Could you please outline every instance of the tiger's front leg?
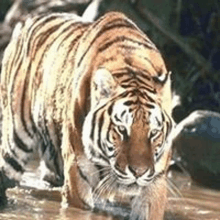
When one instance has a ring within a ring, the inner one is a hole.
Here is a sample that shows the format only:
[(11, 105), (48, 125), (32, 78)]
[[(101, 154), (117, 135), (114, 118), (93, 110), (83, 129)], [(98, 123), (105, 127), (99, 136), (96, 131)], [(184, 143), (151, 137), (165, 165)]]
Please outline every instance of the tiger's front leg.
[(131, 208), (132, 208), (129, 220), (163, 220), (164, 218), (164, 213), (165, 207), (167, 200), (167, 196), (166, 183), (165, 176), (162, 176), (153, 183), (146, 188), (142, 190), (140, 196), (135, 197), (132, 201)]
[[(93, 170), (93, 165), (85, 158), (80, 149), (81, 145), (81, 140), (79, 136), (74, 132), (70, 132), (68, 128), (64, 126), (63, 131), (63, 139), (61, 149), (62, 147), (62, 153), (64, 161), (64, 174), (65, 178), (64, 183), (62, 197), (62, 204), (64, 207), (69, 205), (77, 208), (84, 209), (92, 209), (94, 206), (92, 189), (91, 182), (96, 183), (89, 178), (94, 176), (97, 171)], [(73, 147), (71, 143), (75, 143)], [(86, 172), (90, 171), (90, 173)]]
[(153, 193), (153, 201), (151, 203), (149, 207), (149, 220), (162, 220), (164, 219), (165, 205), (166, 207), (167, 197), (167, 193), (166, 182), (165, 180), (161, 180), (161, 183), (159, 183), (160, 187), (158, 186)]
[(84, 209), (93, 209), (94, 207), (93, 192), (93, 188), (90, 184), (90, 180), (89, 175), (88, 173), (84, 173), (78, 165), (77, 159), (74, 159), (74, 157), (72, 154), (71, 157), (68, 162), (70, 164), (65, 164), (64, 173), (65, 171), (65, 179), (63, 189), (63, 195), (62, 202), (64, 206), (69, 205), (77, 208)]

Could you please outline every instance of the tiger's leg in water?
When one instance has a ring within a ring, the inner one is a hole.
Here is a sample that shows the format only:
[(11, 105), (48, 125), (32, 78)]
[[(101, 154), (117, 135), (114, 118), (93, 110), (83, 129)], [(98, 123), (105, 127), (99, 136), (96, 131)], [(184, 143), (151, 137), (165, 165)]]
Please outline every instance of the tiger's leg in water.
[(132, 208), (131, 213), (129, 217), (130, 220), (163, 220), (164, 218), (164, 211), (167, 199), (166, 181), (164, 176), (163, 176), (159, 178), (153, 183), (148, 187), (142, 190), (141, 194), (138, 196), (133, 198), (132, 203)]
[[(152, 188), (150, 195), (149, 212), (148, 211), (149, 220), (163, 220), (164, 218), (164, 212), (167, 200), (167, 184), (165, 176), (163, 175), (155, 181), (155, 185)], [(154, 184), (153, 182), (152, 184)]]
[[(66, 123), (63, 129), (62, 146), (61, 144), (62, 153), (64, 164), (64, 183), (62, 193), (62, 205), (64, 208), (70, 206), (86, 210), (94, 208), (93, 195), (93, 191), (91, 186), (87, 178), (89, 175), (94, 177), (94, 174), (98, 174), (97, 170), (93, 171), (90, 166), (90, 174), (84, 174), (80, 168), (80, 158), (84, 157), (79, 150), (82, 146), (81, 136), (78, 135), (77, 131), (75, 131), (71, 128), (67, 128)], [(84, 165), (88, 165), (88, 161), (85, 161)], [(93, 185), (97, 185), (97, 183)]]
[[(62, 195), (62, 207), (71, 206), (82, 209), (89, 209), (93, 208), (93, 198), (92, 189), (86, 180), (83, 178), (84, 176), (79, 170), (79, 161), (76, 160), (80, 157), (80, 150), (76, 150), (81, 148), (82, 144), (81, 137), (79, 136), (77, 131), (73, 131), (72, 127), (64, 126), (63, 129), (63, 134), (62, 143), (61, 147), (64, 164), (64, 183)], [(78, 153), (78, 158), (77, 156)]]
[(2, 133), (2, 143), (0, 147), (0, 205), (3, 205), (7, 203), (6, 192), (7, 188), (12, 188), (16, 186), (19, 182), (24, 171), (24, 167), (33, 154), (33, 149), (25, 144), (20, 138), (18, 133), (19, 129), (15, 129), (15, 124), (12, 119), (10, 108), (8, 107), (3, 109)]

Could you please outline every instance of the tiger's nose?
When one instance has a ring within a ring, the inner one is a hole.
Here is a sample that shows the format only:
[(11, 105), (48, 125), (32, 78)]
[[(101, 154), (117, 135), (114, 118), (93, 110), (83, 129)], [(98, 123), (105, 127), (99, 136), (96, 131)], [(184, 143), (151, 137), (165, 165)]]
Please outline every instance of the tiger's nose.
[(155, 171), (154, 170), (154, 166), (153, 168), (145, 167), (141, 167), (133, 166), (129, 165), (128, 167), (132, 174), (137, 178), (142, 176), (147, 172), (148, 172), (148, 176), (146, 177), (150, 178), (153, 177)]

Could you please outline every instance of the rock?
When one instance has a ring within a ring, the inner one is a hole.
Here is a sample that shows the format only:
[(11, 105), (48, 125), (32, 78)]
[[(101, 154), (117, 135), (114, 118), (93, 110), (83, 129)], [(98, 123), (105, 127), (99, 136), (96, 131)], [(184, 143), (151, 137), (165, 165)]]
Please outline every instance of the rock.
[(180, 162), (181, 162), (183, 167), (189, 172), (193, 180), (198, 183), (207, 187), (220, 189), (220, 114), (215, 112), (209, 111), (198, 110), (193, 112), (176, 126), (176, 136), (173, 143), (174, 148), (177, 153), (181, 158)]

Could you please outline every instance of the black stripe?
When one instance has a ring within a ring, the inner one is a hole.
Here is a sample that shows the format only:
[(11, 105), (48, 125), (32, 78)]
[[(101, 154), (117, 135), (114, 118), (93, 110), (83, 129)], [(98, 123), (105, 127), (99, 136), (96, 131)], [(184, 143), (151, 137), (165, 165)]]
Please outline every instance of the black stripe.
[(128, 106), (133, 105), (135, 105), (139, 102), (137, 101), (127, 101), (123, 103), (125, 104), (124, 105)]
[(79, 31), (79, 30), (84, 28), (90, 24), (79, 22), (74, 22), (76, 23), (72, 23), (61, 32), (56, 38), (56, 39), (62, 35), (69, 30), (71, 31), (64, 37), (64, 38), (57, 48), (59, 49), (59, 48), (62, 44), (65, 41), (70, 37), (74, 37), (75, 39), (75, 35), (74, 32)]
[(119, 98), (124, 98), (128, 96), (128, 95), (132, 93), (131, 91), (125, 91), (127, 92), (123, 92), (123, 93), (119, 95)]
[(99, 47), (98, 51), (101, 52), (102, 52), (108, 49), (109, 47), (118, 42), (129, 41), (135, 44), (139, 44), (137, 45), (142, 46), (148, 49), (152, 49), (153, 48), (146, 43), (136, 40), (133, 39), (125, 36), (123, 34), (122, 36), (118, 36), (114, 39), (110, 41), (109, 41), (103, 45)]
[[(144, 81), (141, 79), (139, 79), (141, 78), (137, 76), (138, 83), (139, 81), (140, 83), (149, 87), (151, 86), (149, 85)], [(150, 81), (150, 80), (149, 79), (149, 81)], [(152, 87), (152, 89), (153, 89), (153, 88)]]
[(10, 150), (15, 157), (18, 157), (17, 153), (16, 153), (14, 148), (12, 148), (10, 138), (9, 140), (9, 135), (7, 135), (7, 143)]
[(110, 140), (110, 135), (109, 132), (110, 134), (110, 129), (113, 123), (111, 122), (113, 121), (110, 121), (107, 131), (106, 140), (111, 143), (112, 143)]
[[(91, 26), (90, 31), (87, 32), (83, 39), (84, 39), (85, 42), (87, 38), (91, 33), (92, 32), (96, 31), (97, 26), (102, 22), (100, 21), (103, 21), (106, 17), (104, 16), (102, 17)], [(101, 30), (102, 32), (103, 28), (109, 27), (111, 25), (115, 22), (120, 21), (125, 21), (125, 19), (123, 18), (117, 18), (115, 19), (110, 21), (106, 21), (108, 22), (103, 25), (105, 26), (101, 25), (100, 24)], [(98, 33), (99, 35), (100, 30)], [(97, 38), (97, 37), (98, 36), (94, 37)]]
[(123, 19), (117, 19), (113, 20), (109, 25), (109, 23), (101, 29), (95, 37), (94, 37), (89, 46), (84, 53), (77, 64), (77, 67), (79, 67), (85, 56), (89, 50), (93, 45), (96, 40), (104, 33), (107, 31), (112, 30), (118, 28), (124, 27), (128, 28), (135, 29), (135, 28), (132, 24), (127, 22), (125, 23), (113, 23), (119, 21), (121, 21), (122, 22), (126, 20)]
[(122, 77), (126, 74), (128, 74), (127, 70), (126, 72), (122, 72), (113, 74), (113, 76), (118, 78)]
[(162, 125), (158, 118), (156, 117), (158, 116), (155, 117), (159, 127), (163, 126)]
[(134, 46), (132, 46), (121, 44), (123, 45), (119, 45), (120, 48), (130, 51), (138, 49)]
[(99, 117), (98, 130), (98, 143), (97, 143), (99, 147), (103, 154), (103, 158), (104, 157), (106, 156), (105, 153), (105, 152), (101, 143), (101, 137), (102, 131), (102, 127), (104, 123), (104, 112), (102, 112), (100, 119)]
[(94, 136), (95, 126), (96, 117), (97, 111), (93, 114), (92, 123), (92, 128), (90, 133), (90, 137), (93, 141), (94, 140)]
[(121, 120), (116, 116), (118, 115), (114, 115), (115, 120), (121, 122)]
[[(22, 116), (21, 119), (23, 125), (25, 130), (28, 135), (28, 136), (32, 137), (31, 133), (29, 131), (26, 126), (26, 124), (23, 119), (24, 119), (23, 114), (24, 116), (23, 108), (23, 104), (24, 94), (25, 96), (24, 92), (26, 89), (26, 84), (27, 86), (26, 79), (25, 77), (25, 81), (23, 89), (22, 98), (21, 102), (22, 102), (21, 106), (21, 110), (20, 111)], [(14, 91), (14, 85), (16, 81), (17, 73), (14, 77), (13, 84), (11, 88), (12, 88), (10, 92), (12, 98), (13, 96), (14, 98), (14, 93), (16, 93), (16, 91)], [(19, 73), (19, 71), (22, 65), (22, 62), (20, 62), (15, 72), (18, 73)], [(14, 116), (13, 119), (13, 124), (15, 124), (14, 120)], [(13, 110), (12, 106), (11, 107)]]
[(165, 110), (164, 113), (168, 121), (166, 122), (167, 124), (168, 129), (168, 133), (170, 133), (173, 126), (173, 125), (172, 121), (170, 117), (166, 112)]
[(123, 115), (127, 112), (125, 110), (121, 113), (121, 117), (123, 117)]
[(167, 129), (165, 138), (167, 138), (170, 132), (171, 128), (170, 124), (168, 123), (170, 122), (166, 122), (166, 124), (167, 128), (165, 129)]
[(90, 135), (90, 137), (93, 141), (94, 139), (95, 124), (96, 125), (95, 123), (97, 115), (100, 110), (106, 106), (104, 105), (102, 106), (93, 113), (92, 123), (92, 127)]
[[(140, 71), (137, 72), (137, 77), (141, 77), (149, 81), (151, 81), (151, 77), (150, 76), (145, 74)], [(149, 74), (147, 71), (146, 72)]]
[[(35, 46), (37, 49), (38, 51), (39, 49), (51, 35), (59, 29), (62, 25), (66, 23), (67, 22), (63, 22), (59, 24), (54, 26), (53, 27), (48, 29), (37, 36), (34, 41), (36, 41), (38, 39), (39, 39), (36, 46)], [(55, 41), (57, 38), (54, 39), (54, 40)], [(34, 44), (34, 43), (33, 41), (33, 46)], [(30, 48), (30, 45), (29, 46)], [(28, 51), (29, 53), (29, 50)]]
[(168, 135), (171, 131), (172, 129), (173, 124), (172, 126), (172, 122), (169, 116), (168, 118), (169, 122), (167, 122), (168, 131)]
[[(130, 77), (126, 79), (122, 81), (121, 80), (121, 84), (123, 84), (130, 82), (130, 84), (133, 82), (135, 82), (136, 83), (137, 83), (135, 79), (134, 78), (130, 78)], [(131, 83), (130, 80), (131, 81), (132, 81)]]
[(164, 122), (165, 121), (165, 117), (163, 111), (162, 113), (162, 121)]
[(135, 103), (132, 101), (127, 101), (123, 103), (125, 104), (123, 105), (129, 106)]
[[(53, 20), (55, 20), (61, 17), (53, 16), (52, 16), (50, 17), (49, 17), (43, 21), (41, 21), (41, 23), (37, 25), (36, 26), (37, 22), (36, 22), (31, 26), (34, 27), (31, 31), (31, 28), (29, 31), (31, 35), (31, 37), (35, 35), (35, 33), (41, 32), (39, 30), (46, 25), (44, 24), (47, 23)], [(30, 39), (27, 45), (27, 51), (31, 51), (30, 48), (30, 46), (32, 42)], [(36, 39), (37, 38), (34, 38), (34, 42)], [(42, 18), (44, 18), (43, 16)]]
[(155, 100), (151, 97), (145, 92), (144, 94), (143, 92), (144, 95), (150, 102), (155, 103)]
[(147, 84), (144, 85), (146, 86), (142, 86), (139, 88), (146, 90), (151, 93), (154, 94), (158, 93), (155, 91), (157, 90), (152, 87), (147, 87)]
[[(69, 55), (71, 51), (75, 45), (75, 43), (79, 40), (83, 33), (78, 34), (77, 36), (73, 36), (76, 37), (70, 42), (69, 47), (69, 48), (66, 54), (65, 61), (66, 63), (67, 58)], [(73, 63), (74, 65), (74, 62)]]
[(113, 103), (109, 106), (108, 111), (108, 115), (111, 116), (113, 109), (114, 103), (116, 102), (111, 102)]
[(153, 105), (148, 103), (144, 103), (145, 106), (151, 109), (154, 109), (156, 107)]
[[(24, 112), (26, 100), (26, 93), (28, 93), (28, 88), (27, 90), (29, 82), (29, 76), (28, 78), (26, 74), (26, 76), (24, 82), (22, 93), (21, 102), (21, 113), (20, 111), (21, 116), (20, 118), (22, 122), (22, 126), (23, 126), (25, 131), (31, 139), (32, 137), (33, 139), (33, 134), (31, 134), (31, 132), (28, 128), (27, 124), (25, 120), (25, 116)], [(30, 70), (30, 64), (27, 71), (29, 74)], [(33, 126), (33, 120), (32, 122), (30, 117), (30, 121)], [(30, 101), (29, 99), (28, 102)], [(29, 107), (30, 109), (30, 106)], [(30, 111), (29, 112), (30, 114)]]
[(132, 85), (128, 84), (129, 85), (121, 85), (121, 87), (126, 89), (130, 87), (131, 89)]
[[(22, 60), (20, 60), (20, 61), (17, 65), (17, 67), (14, 72), (17, 73), (14, 75), (13, 84), (11, 87), (11, 89), (10, 93), (11, 97), (14, 97), (13, 93), (14, 87), (14, 83), (15, 85), (17, 75), (18, 74), (20, 69), (21, 69), (22, 64)], [(7, 73), (13, 73), (12, 72), (13, 67), (11, 67), (10, 72)], [(11, 78), (11, 74), (10, 74), (9, 79), (10, 77), (9, 81)]]
[(32, 153), (33, 151), (33, 149), (29, 149), (27, 145), (23, 142), (14, 129), (13, 134), (13, 138), (18, 148), (27, 153)]
[(108, 158), (105, 157), (100, 154), (99, 155), (98, 159), (99, 158), (103, 160), (109, 164), (111, 163), (109, 161)]
[(18, 172), (19, 172), (23, 173), (24, 171), (23, 167), (13, 158), (7, 153), (3, 155), (4, 160), (13, 167), (13, 169), (17, 171)]
[[(18, 63), (20, 61), (22, 64), (22, 60), (23, 56), (21, 56), (23, 51), (24, 51), (24, 45), (23, 47), (24, 43), (24, 39), (22, 38), (23, 39), (19, 39), (16, 45), (16, 54), (15, 54), (11, 64), (10, 65), (11, 67), (9, 71), (7, 69), (6, 73), (12, 73), (12, 68), (14, 68), (14, 65)], [(16, 56), (17, 54), (17, 58)]]

